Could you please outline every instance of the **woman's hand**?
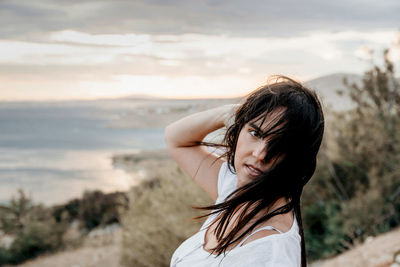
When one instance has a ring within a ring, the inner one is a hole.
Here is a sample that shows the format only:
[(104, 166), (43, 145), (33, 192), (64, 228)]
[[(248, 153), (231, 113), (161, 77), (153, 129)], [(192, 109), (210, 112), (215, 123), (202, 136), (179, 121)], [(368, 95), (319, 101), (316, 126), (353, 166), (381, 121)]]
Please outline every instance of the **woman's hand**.
[(230, 128), (229, 127), (234, 124), (236, 112), (241, 105), (242, 104), (229, 104), (231, 105), (226, 105), (226, 111), (224, 117), (224, 124), (226, 128)]

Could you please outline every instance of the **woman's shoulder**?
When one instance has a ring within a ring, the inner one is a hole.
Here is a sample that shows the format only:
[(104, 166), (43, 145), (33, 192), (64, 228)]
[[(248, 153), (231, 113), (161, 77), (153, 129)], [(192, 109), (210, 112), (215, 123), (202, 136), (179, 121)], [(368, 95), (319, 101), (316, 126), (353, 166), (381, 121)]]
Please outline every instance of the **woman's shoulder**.
[(244, 246), (254, 241), (267, 237), (272, 235), (276, 235), (280, 233), (275, 230), (271, 229), (263, 229), (255, 233), (248, 238), (247, 238), (245, 242), (243, 242), (242, 246)]
[(231, 251), (232, 253), (228, 258), (230, 259), (226, 262), (232, 263), (236, 261), (240, 262), (242, 266), (299, 266), (298, 264), (301, 258), (301, 239), (298, 230), (298, 226), (295, 217), (293, 217), (293, 223), (288, 231), (283, 232), (271, 226), (266, 226), (258, 228), (242, 245)]
[(278, 216), (276, 216), (259, 227), (250, 235), (242, 245), (243, 246), (252, 242), (259, 240), (268, 239), (269, 236), (273, 236), (275, 241), (278, 239), (284, 240), (287, 238), (291, 239), (294, 237), (295, 239), (300, 240), (300, 236), (298, 232), (299, 228), (295, 217), (293, 213), (291, 212), (286, 214), (281, 215), (277, 215), (282, 217), (280, 218), (274, 218)]
[[(237, 267), (242, 266), (264, 267), (269, 266), (283, 266), (287, 267), (296, 266), (300, 266), (301, 256), (301, 248), (293, 244), (294, 246), (290, 245), (291, 242), (284, 242), (285, 238), (278, 237), (280, 238), (269, 238), (259, 239), (260, 241), (252, 242), (236, 250), (237, 251), (231, 250), (232, 253), (228, 253), (223, 261), (221, 266)], [(272, 235), (274, 236), (280, 236), (279, 235)]]

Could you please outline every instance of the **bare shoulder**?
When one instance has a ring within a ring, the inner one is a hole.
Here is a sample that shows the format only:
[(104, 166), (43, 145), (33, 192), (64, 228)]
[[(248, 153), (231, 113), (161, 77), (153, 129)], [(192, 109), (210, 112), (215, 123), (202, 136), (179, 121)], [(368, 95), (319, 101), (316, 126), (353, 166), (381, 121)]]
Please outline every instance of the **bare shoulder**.
[(294, 213), (290, 212), (288, 214), (280, 215), (274, 217), (268, 222), (263, 225), (266, 226), (268, 225), (273, 227), (274, 228), (279, 230), (278, 232), (277, 230), (269, 229), (264, 229), (257, 232), (250, 236), (242, 245), (242, 246), (258, 239), (273, 235), (280, 234), (279, 231), (284, 233), (290, 230), (294, 221), (293, 214)]
[(273, 235), (278, 234), (280, 233), (278, 231), (265, 229), (263, 230), (261, 230), (250, 236), (242, 245), (243, 246), (247, 244), (247, 243), (251, 243), (251, 242), (259, 239), (262, 238)]

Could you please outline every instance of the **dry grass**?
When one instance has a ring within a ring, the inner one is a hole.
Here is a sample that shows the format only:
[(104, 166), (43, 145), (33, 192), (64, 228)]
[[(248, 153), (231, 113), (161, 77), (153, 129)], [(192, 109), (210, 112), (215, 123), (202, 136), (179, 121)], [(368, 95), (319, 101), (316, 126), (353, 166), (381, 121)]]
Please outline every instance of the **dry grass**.
[(176, 248), (186, 239), (198, 231), (203, 221), (191, 221), (190, 218), (199, 215), (200, 211), (194, 210), (189, 206), (212, 204), (212, 200), (186, 175), (171, 161), (165, 161), (163, 165), (156, 169), (148, 173), (148, 179), (139, 186), (132, 189), (129, 195), (130, 201), (130, 208), (123, 218), (123, 223), (124, 231), (122, 244), (121, 263), (124, 266), (136, 266), (140, 267), (161, 266), (169, 266), (171, 257)]

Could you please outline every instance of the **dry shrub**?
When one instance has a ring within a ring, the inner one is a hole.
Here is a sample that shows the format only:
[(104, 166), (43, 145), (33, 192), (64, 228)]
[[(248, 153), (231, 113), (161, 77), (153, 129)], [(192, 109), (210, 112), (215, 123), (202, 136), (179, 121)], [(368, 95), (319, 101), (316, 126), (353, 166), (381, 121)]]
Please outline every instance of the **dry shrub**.
[(129, 208), (122, 217), (123, 231), (123, 236), (121, 256), (121, 265), (126, 266), (169, 266), (171, 256), (177, 247), (186, 239), (198, 231), (201, 225), (204, 220), (196, 221), (191, 220), (192, 217), (199, 215), (199, 211), (191, 208), (191, 206), (202, 205), (208, 205), (212, 203), (212, 199), (172, 162), (168, 161), (153, 171), (149, 178), (138, 186), (131, 189), (129, 193)]

